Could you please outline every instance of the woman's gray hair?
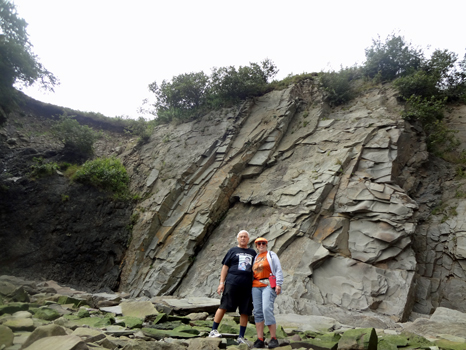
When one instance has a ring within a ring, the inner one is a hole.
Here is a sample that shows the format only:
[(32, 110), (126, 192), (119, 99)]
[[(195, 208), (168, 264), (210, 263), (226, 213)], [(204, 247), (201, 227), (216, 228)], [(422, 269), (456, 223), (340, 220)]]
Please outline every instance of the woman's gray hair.
[(245, 230), (242, 230), (240, 231), (239, 232), (237, 235), (237, 238), (239, 238), (239, 235), (244, 232), (245, 233), (248, 235), (248, 239), (250, 237), (249, 233)]

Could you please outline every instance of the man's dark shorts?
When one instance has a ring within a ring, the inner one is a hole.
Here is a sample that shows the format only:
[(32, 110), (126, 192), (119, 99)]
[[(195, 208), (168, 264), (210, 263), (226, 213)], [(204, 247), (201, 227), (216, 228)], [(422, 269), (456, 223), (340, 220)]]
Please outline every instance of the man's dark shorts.
[(251, 287), (245, 287), (228, 284), (225, 284), (225, 288), (222, 296), (219, 308), (224, 309), (228, 312), (234, 312), (238, 308), (240, 314), (245, 314), (251, 316), (253, 307), (252, 300)]

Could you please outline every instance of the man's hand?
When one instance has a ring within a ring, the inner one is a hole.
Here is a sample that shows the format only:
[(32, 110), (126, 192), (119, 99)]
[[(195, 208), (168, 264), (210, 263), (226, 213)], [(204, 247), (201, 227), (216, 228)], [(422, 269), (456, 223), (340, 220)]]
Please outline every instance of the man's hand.
[(217, 293), (220, 295), (224, 290), (225, 286), (224, 283), (220, 283), (217, 289)]
[(281, 286), (277, 285), (275, 289), (277, 297), (281, 292)]

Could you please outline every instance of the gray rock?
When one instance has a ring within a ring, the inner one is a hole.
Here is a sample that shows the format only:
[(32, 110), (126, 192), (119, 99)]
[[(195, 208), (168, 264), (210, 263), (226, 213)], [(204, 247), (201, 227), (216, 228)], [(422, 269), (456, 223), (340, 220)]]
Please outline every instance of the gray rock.
[(99, 308), (101, 311), (109, 313), (113, 313), (117, 315), (121, 315), (122, 313), (122, 309), (120, 305), (116, 305), (118, 306), (104, 307)]
[(1, 323), (5, 326), (10, 328), (13, 332), (28, 331), (33, 331), (35, 328), (33, 320), (30, 318), (10, 318), (5, 321), (5, 322)]
[(162, 302), (166, 304), (173, 309), (183, 313), (199, 312), (203, 311), (213, 313), (216, 311), (220, 304), (219, 299), (208, 298), (202, 297), (189, 297), (181, 299), (173, 298), (162, 298), (164, 297), (152, 299), (156, 302)]
[(442, 307), (437, 307), (430, 319), (430, 321), (435, 322), (446, 324), (450, 323), (457, 324), (462, 324), (466, 327), (466, 313), (459, 312), (459, 311), (446, 308)]
[(205, 320), (209, 315), (209, 313), (207, 312), (201, 312), (197, 313), (191, 313), (186, 315), (186, 317), (194, 321), (195, 320)]
[(23, 348), (26, 348), (38, 340), (46, 337), (59, 336), (67, 335), (67, 334), (66, 330), (62, 327), (54, 324), (49, 324), (51, 325), (42, 326), (35, 329), (29, 336), (26, 340), (23, 345)]
[(62, 336), (55, 336), (43, 338), (36, 341), (31, 345), (23, 349), (26, 350), (41, 350), (45, 349), (54, 350), (88, 350), (87, 346), (81, 339), (81, 338), (74, 335), (64, 335)]
[(12, 330), (8, 327), (3, 325), (0, 325), (0, 347), (5, 346), (3, 347), (8, 347), (13, 344), (14, 334)]
[(200, 338), (196, 339), (192, 339), (189, 343), (189, 345), (188, 350), (216, 350), (220, 348), (221, 340), (222, 339), (216, 338)]
[(364, 329), (353, 329), (345, 331), (338, 343), (338, 350), (351, 350), (349, 349), (360, 350), (366, 349), (369, 350), (377, 350), (378, 339), (374, 328), (368, 328)]
[(280, 314), (276, 316), (277, 325), (278, 324), (286, 330), (297, 330), (303, 332), (308, 330), (316, 332), (326, 332), (340, 328), (341, 324), (332, 318), (321, 316), (302, 315), (290, 314)]
[(125, 301), (120, 304), (122, 316), (130, 316), (137, 317), (143, 320), (146, 316), (153, 315), (157, 315), (158, 313), (153, 304), (149, 301)]

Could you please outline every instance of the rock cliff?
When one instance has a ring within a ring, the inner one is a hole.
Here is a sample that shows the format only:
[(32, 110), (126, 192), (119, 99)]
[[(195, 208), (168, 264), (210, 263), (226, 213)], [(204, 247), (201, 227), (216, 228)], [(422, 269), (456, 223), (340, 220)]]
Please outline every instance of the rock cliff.
[[(131, 293), (132, 297), (153, 297), (162, 295), (215, 297), (223, 257), (227, 249), (235, 245), (237, 232), (244, 228), (251, 234), (251, 242), (261, 235), (269, 240), (269, 247), (280, 256), (285, 275), (283, 294), (276, 301), (278, 312), (335, 316), (344, 322), (346, 315), (371, 316), (396, 321), (406, 321), (412, 311), (430, 314), (440, 305), (465, 312), (466, 266), (466, 235), (463, 230), (466, 192), (463, 179), (456, 178), (451, 164), (431, 156), (426, 150), (425, 137), (420, 126), (408, 124), (399, 116), (403, 108), (389, 85), (373, 87), (346, 105), (330, 109), (313, 79), (309, 79), (286, 89), (248, 100), (234, 107), (211, 112), (192, 122), (157, 126), (146, 145), (139, 146), (121, 136), (118, 142), (100, 148), (101, 154), (118, 154), (131, 176), (131, 189), (143, 198), (134, 209), (130, 205), (118, 208), (105, 203), (101, 210), (91, 214), (115, 219), (119, 208), (123, 219), (133, 220), (132, 237), (126, 250), (122, 225), (118, 226), (118, 243), (106, 264), (107, 286)], [(450, 124), (461, 130), (465, 106), (453, 106), (448, 116)], [(95, 228), (92, 222), (82, 230), (94, 228), (97, 236), (112, 242), (111, 227)], [(99, 250), (103, 255), (108, 247), (99, 239)], [(77, 282), (90, 281), (75, 272)], [(54, 226), (55, 232), (65, 233), (58, 223)], [(94, 272), (93, 282), (101, 273)], [(5, 131), (4, 146), (8, 139)]]
[(271, 249), (278, 253), (285, 271), (285, 293), (277, 302), (279, 312), (322, 313), (322, 306), (351, 311), (367, 311), (405, 321), (412, 310), (429, 314), (439, 304), (461, 309), (462, 298), (457, 298), (465, 281), (461, 224), (461, 215), (443, 222), (430, 219), (430, 212), (440, 201), (441, 184), (450, 176), (447, 163), (429, 158), (421, 128), (401, 120), (402, 107), (391, 88), (383, 86), (369, 90), (348, 105), (330, 110), (312, 80), (247, 101), (235, 108), (212, 112), (193, 122), (159, 127), (142, 150), (127, 150), (122, 156), (132, 175), (134, 189), (144, 193), (145, 200), (138, 205), (139, 219), (133, 230), (133, 239), (126, 255), (120, 289), (131, 292), (133, 296), (152, 296), (172, 294), (179, 296), (215, 296), (224, 251), (235, 244), (235, 235), (241, 229), (249, 230), (252, 240), (260, 236), (267, 237)]

